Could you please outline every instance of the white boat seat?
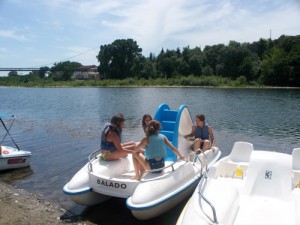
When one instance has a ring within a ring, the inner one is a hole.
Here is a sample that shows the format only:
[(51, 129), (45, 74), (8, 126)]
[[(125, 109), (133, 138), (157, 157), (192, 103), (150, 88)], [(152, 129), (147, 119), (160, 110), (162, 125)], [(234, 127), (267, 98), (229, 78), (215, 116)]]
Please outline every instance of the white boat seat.
[(248, 163), (250, 159), (251, 154), (253, 150), (253, 146), (251, 143), (245, 142), (235, 142), (231, 152), (229, 156), (229, 161), (236, 163)]
[(293, 163), (292, 161), (292, 166), (293, 170), (300, 170), (300, 148), (295, 148), (296, 149), (293, 149), (292, 155)]
[(300, 189), (300, 148), (295, 148), (294, 150), (293, 148), (292, 157), (292, 171), (293, 183), (293, 187), (296, 187), (298, 184)]
[(300, 169), (299, 171), (293, 170), (292, 174), (293, 184), (293, 188), (297, 188), (296, 187), (300, 189)]
[[(208, 176), (215, 179), (219, 177), (232, 178), (242, 179), (245, 178), (248, 167), (248, 165), (241, 164), (241, 165), (230, 162), (225, 162), (227, 161), (220, 163), (221, 164), (217, 167), (211, 167), (209, 171)], [(240, 171), (237, 171), (238, 170)]]
[[(218, 168), (211, 167), (210, 170), (209, 176), (213, 178), (222, 177), (227, 177), (244, 178), (246, 175), (247, 170), (252, 151), (253, 151), (253, 146), (251, 143), (245, 142), (235, 142), (227, 161), (222, 162), (222, 166), (221, 164)], [(235, 172), (237, 172), (237, 168), (239, 168), (239, 171), (242, 172), (242, 176), (238, 176), (240, 175)]]

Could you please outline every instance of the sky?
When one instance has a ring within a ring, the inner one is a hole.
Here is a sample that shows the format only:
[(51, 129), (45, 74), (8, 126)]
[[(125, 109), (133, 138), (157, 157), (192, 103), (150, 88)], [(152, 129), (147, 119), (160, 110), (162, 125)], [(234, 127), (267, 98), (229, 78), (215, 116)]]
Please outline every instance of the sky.
[(181, 49), (188, 46), (192, 48), (223, 44), (227, 45), (232, 40), (242, 43), (247, 42), (251, 43), (262, 38), (266, 39), (270, 38), (276, 39), (282, 35), (300, 35), (300, 0), (112, 0), (108, 1), (100, 0), (0, 0), (0, 68), (40, 67), (45, 66), (52, 67), (54, 63), (66, 61), (78, 62), (84, 65), (99, 65), (97, 58), (101, 45), (110, 44), (118, 39), (134, 39), (142, 50), (142, 54), (147, 57), (152, 53), (157, 56), (162, 48), (172, 50)]

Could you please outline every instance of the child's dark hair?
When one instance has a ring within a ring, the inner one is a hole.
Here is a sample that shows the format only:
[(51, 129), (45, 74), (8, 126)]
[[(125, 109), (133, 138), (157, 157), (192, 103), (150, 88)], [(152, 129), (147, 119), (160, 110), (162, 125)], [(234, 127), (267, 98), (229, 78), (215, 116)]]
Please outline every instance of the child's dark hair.
[(158, 134), (160, 129), (160, 124), (159, 122), (155, 120), (151, 120), (146, 130), (146, 134), (148, 137), (155, 134)]
[(200, 121), (205, 122), (205, 116), (203, 114), (199, 114), (195, 116), (200, 120)]
[(116, 131), (117, 133), (121, 133), (122, 131), (121, 123), (125, 121), (125, 119), (123, 115), (124, 114), (119, 113), (119, 114), (114, 115), (111, 120), (111, 126), (112, 130)]
[(123, 115), (124, 114), (119, 113), (119, 114), (113, 116), (111, 120), (111, 124), (116, 126), (120, 127), (121, 123), (121, 122), (125, 121), (125, 119)]
[(144, 130), (145, 131), (147, 126), (146, 121), (145, 123), (146, 118), (150, 118), (151, 121), (152, 119), (151, 115), (147, 114), (144, 114), (142, 120), (142, 127)]

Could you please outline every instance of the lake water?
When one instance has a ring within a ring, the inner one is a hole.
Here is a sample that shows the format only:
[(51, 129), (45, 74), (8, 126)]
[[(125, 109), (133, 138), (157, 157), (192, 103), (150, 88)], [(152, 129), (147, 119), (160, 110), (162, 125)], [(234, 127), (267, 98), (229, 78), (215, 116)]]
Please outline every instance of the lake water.
[[(139, 221), (133, 218), (123, 199), (113, 199), (105, 203), (89, 208), (76, 205), (63, 194), (62, 189), (65, 184), (87, 161), (88, 154), (99, 148), (101, 127), (116, 113), (123, 113), (126, 118), (126, 127), (123, 132), (125, 140), (140, 140), (143, 136), (141, 125), (141, 116), (146, 113), (154, 114), (158, 106), (162, 103), (166, 103), (173, 109), (178, 109), (183, 103), (187, 106), (193, 118), (199, 113), (205, 114), (207, 123), (211, 125), (216, 137), (216, 144), (223, 152), (222, 157), (229, 154), (235, 141), (247, 141), (254, 144), (255, 149), (264, 149), (282, 152), (291, 153), (293, 148), (300, 147), (300, 89), (226, 89), (204, 88), (0, 88), (0, 114), (8, 113), (17, 116), (11, 132), (19, 147), (26, 150), (30, 150), (33, 154), (30, 168), (0, 172), (0, 179), (12, 184), (19, 188), (41, 195), (48, 200), (56, 203), (69, 212), (61, 216), (67, 221), (71, 220), (75, 221), (86, 220), (96, 224), (124, 224), (175, 224), (184, 203), (167, 213), (155, 219), (147, 221)], [(4, 134), (4, 129), (0, 129), (0, 141)], [(5, 143), (11, 145), (8, 138)]]

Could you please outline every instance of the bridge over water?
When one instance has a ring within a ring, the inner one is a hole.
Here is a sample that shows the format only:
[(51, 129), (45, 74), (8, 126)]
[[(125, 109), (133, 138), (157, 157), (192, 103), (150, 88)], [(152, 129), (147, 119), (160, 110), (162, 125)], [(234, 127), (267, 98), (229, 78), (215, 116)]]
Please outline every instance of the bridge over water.
[[(15, 71), (38, 71), (41, 69), (39, 68), (0, 68), (0, 72), (3, 71), (1, 72), (8, 71), (6, 72)], [(51, 71), (74, 71), (74, 69), (51, 69)], [(76, 71), (86, 71), (89, 69), (82, 67), (84, 68), (77, 68)]]
[(40, 68), (0, 68), (0, 71), (39, 71)]

